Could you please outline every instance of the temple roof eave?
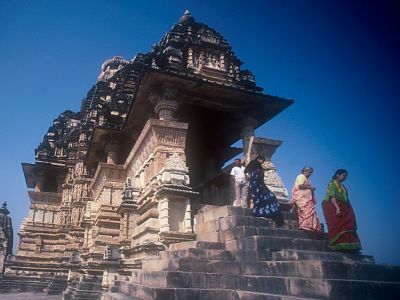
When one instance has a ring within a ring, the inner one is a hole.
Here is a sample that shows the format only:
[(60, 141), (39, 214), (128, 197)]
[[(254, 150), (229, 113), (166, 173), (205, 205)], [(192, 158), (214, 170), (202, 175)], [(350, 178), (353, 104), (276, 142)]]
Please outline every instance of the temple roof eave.
[(61, 163), (42, 161), (36, 161), (34, 164), (30, 163), (21, 163), (25, 179), (26, 184), (28, 188), (35, 188), (36, 182), (36, 175), (41, 172), (53, 172), (57, 174), (67, 173), (66, 172), (65, 164)]
[(91, 137), (89, 147), (86, 156), (85, 160), (85, 164), (94, 168), (96, 168), (98, 163), (101, 161), (100, 154), (104, 152), (107, 145), (110, 141), (114, 141), (120, 143), (125, 143), (127, 138), (127, 137), (123, 135), (119, 129), (100, 127), (96, 127), (93, 131)]
[(252, 116), (257, 122), (256, 128), (270, 120), (295, 102), (291, 99), (287, 99), (269, 95), (254, 91), (220, 84), (203, 80), (182, 72), (178, 73), (151, 69), (147, 69), (142, 73), (133, 102), (128, 112), (127, 117), (122, 127), (122, 131), (136, 139), (148, 118), (154, 115), (153, 104), (148, 100), (151, 94), (157, 89), (170, 88), (175, 88), (179, 90), (180, 94), (178, 101), (185, 105), (196, 106), (215, 111), (220, 113), (221, 118), (219, 123), (225, 125), (225, 130), (221, 128), (222, 131), (227, 131), (229, 142), (233, 143), (241, 138), (241, 126), (238, 126), (241, 122), (244, 116)]

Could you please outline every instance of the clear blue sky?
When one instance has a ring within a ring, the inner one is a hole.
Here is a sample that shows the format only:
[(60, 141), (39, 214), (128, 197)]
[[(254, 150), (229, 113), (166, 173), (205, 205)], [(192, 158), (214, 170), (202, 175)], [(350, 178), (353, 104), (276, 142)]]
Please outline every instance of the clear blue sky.
[(372, 254), (379, 263), (400, 264), (400, 201), (397, 175), (400, 167), (398, 102), (400, 81), (399, 42), (400, 37), (399, 22), (400, 11), (393, 1), (298, 1), (109, 1), (0, 1), (0, 97), (1, 103), (0, 134), (1, 138), (0, 201), (8, 201), (16, 233), (28, 210), (29, 200), (20, 162), (34, 162), (34, 151), (54, 119), (65, 109), (79, 111), (81, 101), (97, 78), (102, 62), (116, 55), (129, 59), (139, 52), (146, 52), (177, 22), (185, 9), (189, 9), (195, 18), (220, 32), (228, 41), (237, 55), (244, 63), (243, 67), (252, 70), (259, 86), (265, 87), (265, 93), (295, 99), (295, 104), (258, 130), (257, 135), (285, 141), (272, 159), (288, 189), (304, 164), (314, 166), (314, 174), (311, 179), (317, 188), (318, 208), (322, 219), (320, 204), (327, 184), (336, 168), (347, 168), (350, 173), (347, 184), (358, 221), (359, 231), (365, 254)]

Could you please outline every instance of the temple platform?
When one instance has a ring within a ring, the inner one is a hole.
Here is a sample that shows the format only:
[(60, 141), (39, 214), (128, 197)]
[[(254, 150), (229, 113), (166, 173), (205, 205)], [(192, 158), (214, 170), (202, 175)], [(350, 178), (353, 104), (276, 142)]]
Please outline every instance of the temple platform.
[(103, 298), (108, 300), (127, 299), (203, 299), (272, 299), (276, 300), (291, 299), (397, 299), (400, 292), (400, 267), (396, 267), (376, 264), (371, 256), (346, 254), (330, 251), (326, 234), (314, 235), (298, 230), (296, 217), (289, 212), (285, 212), (285, 226), (278, 228), (270, 219), (253, 217), (250, 209), (227, 206), (219, 207), (208, 205), (201, 209), (195, 218), (197, 236), (195, 241), (171, 244), (168, 249), (156, 256), (143, 261), (141, 270), (134, 270), (131, 276), (116, 282), (112, 292), (105, 293)]

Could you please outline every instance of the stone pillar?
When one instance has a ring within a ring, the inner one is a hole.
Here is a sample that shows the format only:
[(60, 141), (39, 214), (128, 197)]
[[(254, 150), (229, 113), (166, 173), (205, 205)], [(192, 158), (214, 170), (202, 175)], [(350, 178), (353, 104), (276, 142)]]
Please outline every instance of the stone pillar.
[(167, 197), (165, 196), (164, 196), (160, 199), (159, 206), (159, 212), (160, 228), (160, 232), (170, 231), (169, 222), (169, 202)]
[(63, 189), (62, 184), (63, 186), (64, 180), (64, 176), (62, 175), (58, 175), (57, 178), (57, 193), (62, 193)]
[(44, 190), (45, 179), (45, 174), (42, 172), (38, 172), (40, 173), (35, 174), (36, 183), (35, 184), (35, 191), (38, 192), (43, 192)]
[(243, 153), (246, 158), (247, 163), (251, 159), (247, 156), (251, 155), (249, 153), (249, 146), (251, 137), (255, 137), (255, 128), (257, 125), (257, 120), (251, 117), (244, 117), (242, 121), (242, 137), (243, 149)]
[(123, 192), (122, 193), (122, 201), (117, 211), (121, 216), (120, 231), (120, 241), (125, 242), (129, 241), (133, 231), (133, 227), (135, 226), (137, 217), (138, 216), (137, 209), (137, 200), (139, 196), (140, 192), (137, 186), (137, 180), (134, 180), (133, 186), (131, 179), (128, 177), (125, 183)]
[(184, 232), (192, 232), (192, 228), (191, 213), (191, 208), (190, 201), (189, 197), (186, 201), (186, 209), (184, 217)]
[(173, 116), (177, 109), (178, 109), (179, 105), (178, 101), (176, 100), (177, 94), (177, 90), (173, 89), (167, 88), (161, 97), (155, 97), (156, 101), (155, 102), (155, 111), (158, 115), (160, 120), (174, 120), (174, 116)]
[(109, 143), (105, 148), (105, 150), (107, 154), (107, 160), (106, 162), (110, 164), (115, 164), (117, 163), (119, 148), (120, 148), (118, 144), (116, 143)]

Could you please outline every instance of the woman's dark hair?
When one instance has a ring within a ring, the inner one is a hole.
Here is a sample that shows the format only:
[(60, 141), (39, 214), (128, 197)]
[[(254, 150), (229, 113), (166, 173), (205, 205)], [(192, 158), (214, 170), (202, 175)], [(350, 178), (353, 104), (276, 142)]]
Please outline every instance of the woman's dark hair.
[(304, 169), (301, 170), (301, 173), (304, 173), (305, 171), (309, 171), (313, 172), (313, 168), (310, 166), (306, 166), (302, 168)]
[(260, 155), (258, 156), (257, 156), (256, 160), (261, 160), (265, 161), (265, 157), (261, 155)]
[(250, 161), (248, 165), (246, 167), (244, 171), (245, 173), (250, 174), (256, 169), (258, 168), (262, 169), (262, 166), (260, 162), (258, 162), (259, 159), (263, 159), (261, 160), (265, 161), (265, 157), (263, 156), (256, 156), (258, 157)]
[(332, 178), (333, 179), (335, 179), (339, 176), (343, 174), (348, 174), (348, 171), (345, 169), (338, 169), (338, 171), (337, 169), (335, 173)]

